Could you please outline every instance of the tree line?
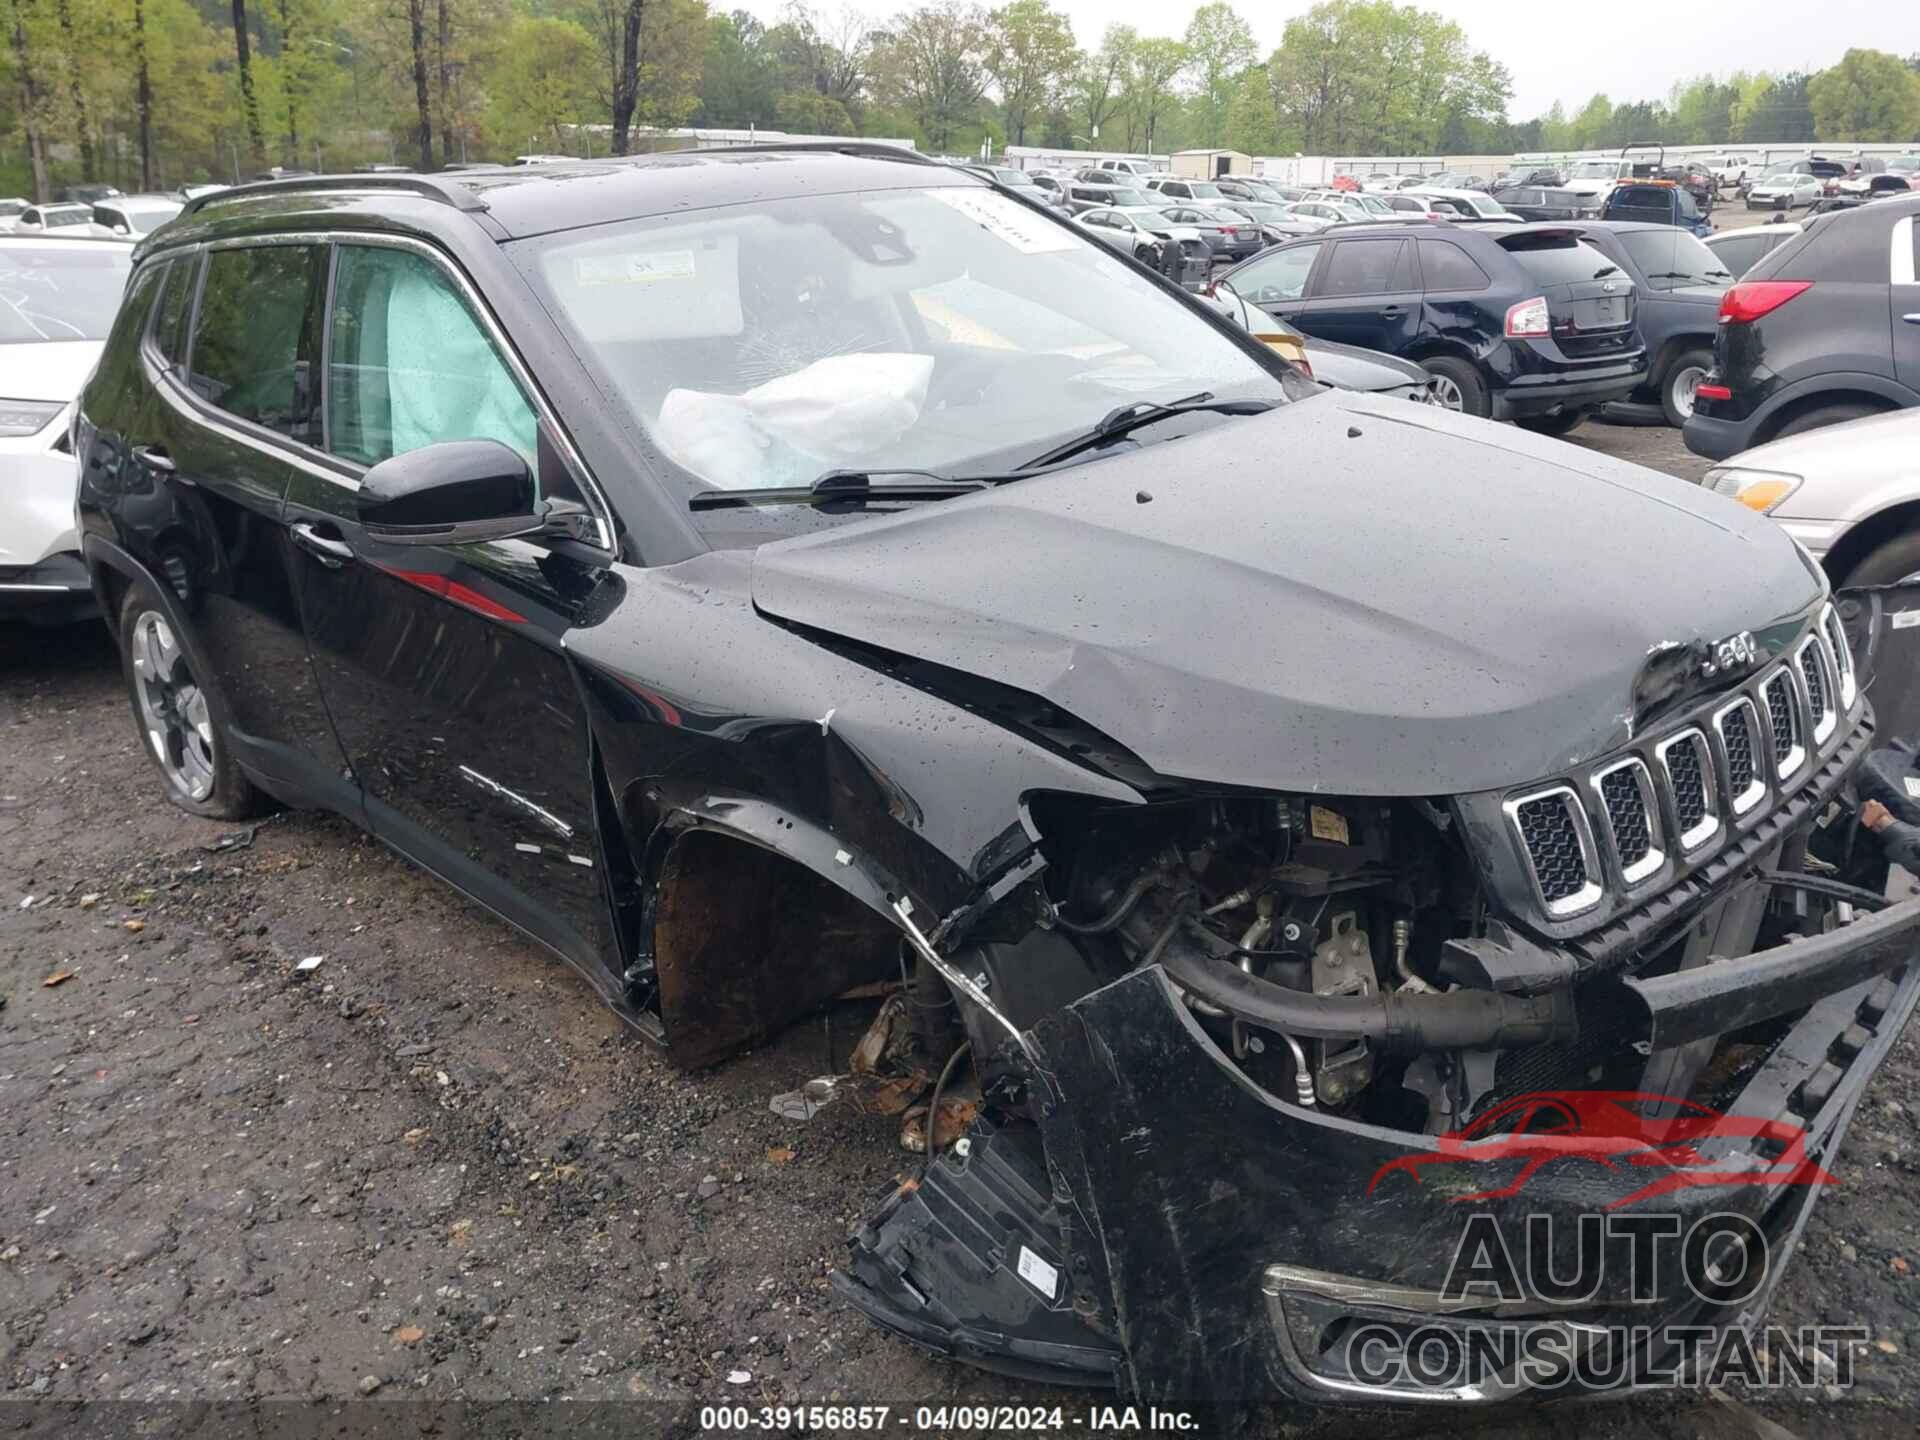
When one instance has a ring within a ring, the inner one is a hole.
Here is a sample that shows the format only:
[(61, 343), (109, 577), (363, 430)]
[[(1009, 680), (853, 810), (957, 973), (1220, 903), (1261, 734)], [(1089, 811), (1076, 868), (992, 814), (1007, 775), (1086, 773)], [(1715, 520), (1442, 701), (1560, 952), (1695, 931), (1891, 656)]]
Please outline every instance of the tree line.
[(909, 139), (931, 153), (972, 154), (1009, 143), (1137, 152), (1220, 145), (1257, 154), (1460, 154), (1607, 147), (1645, 138), (1694, 143), (1911, 139), (1920, 133), (1920, 80), (1915, 61), (1860, 49), (1818, 74), (1701, 76), (1656, 102), (1593, 98), (1570, 116), (1559, 104), (1535, 120), (1511, 121), (1512, 75), (1442, 14), (1387, 0), (1325, 0), (1287, 23), (1279, 45), (1265, 56), (1230, 0), (1200, 4), (1177, 34), (1153, 35), (1116, 23), (1088, 44), (1047, 0), (938, 0), (887, 17), (793, 0), (772, 24), (696, 0), (0, 0), (10, 8), (10, 41), (0, 52), (0, 191), (35, 195), (82, 180), (150, 190), (255, 175), (272, 167), (337, 170), (374, 162), (429, 167), (537, 152), (622, 153), (650, 143), (655, 128), (691, 125)]

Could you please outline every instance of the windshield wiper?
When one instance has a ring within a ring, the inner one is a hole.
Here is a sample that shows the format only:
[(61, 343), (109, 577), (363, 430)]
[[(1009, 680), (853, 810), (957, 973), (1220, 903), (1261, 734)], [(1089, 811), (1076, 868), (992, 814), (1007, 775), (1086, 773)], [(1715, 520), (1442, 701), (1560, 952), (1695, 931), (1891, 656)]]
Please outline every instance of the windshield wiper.
[(1137, 403), (1116, 408), (1088, 431), (1023, 464), (1019, 469), (1026, 471), (1048, 466), (1123, 436), (1134, 430), (1170, 417), (1188, 413), (1205, 412), (1239, 415), (1263, 413), (1276, 407), (1280, 401), (1260, 399), (1218, 400), (1209, 392), (1201, 392), (1185, 399), (1159, 404)]
[[(807, 486), (708, 490), (695, 493), (688, 501), (689, 509), (695, 512), (774, 505), (810, 505), (829, 510), (856, 509), (871, 501), (904, 502), (942, 500), (983, 490), (1000, 477), (955, 479), (929, 471), (909, 469), (829, 470)], [(877, 478), (889, 476), (914, 476), (913, 480), (891, 481)]]

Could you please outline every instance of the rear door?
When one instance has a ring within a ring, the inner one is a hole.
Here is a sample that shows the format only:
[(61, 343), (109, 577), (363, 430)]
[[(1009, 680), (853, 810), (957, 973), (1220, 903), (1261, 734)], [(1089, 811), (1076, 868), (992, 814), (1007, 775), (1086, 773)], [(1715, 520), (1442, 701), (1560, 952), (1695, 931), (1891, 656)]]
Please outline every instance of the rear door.
[(1421, 294), (1412, 241), (1403, 235), (1391, 234), (1379, 236), (1349, 236), (1334, 243), (1331, 256), (1318, 267), (1311, 281), (1306, 301), (1290, 319), (1300, 330), (1326, 340), (1396, 354), (1408, 347), (1421, 321)]
[(1895, 222), (1890, 244), (1890, 291), (1892, 338), (1897, 379), (1911, 390), (1920, 391), (1920, 226), (1911, 214)]
[(560, 640), (580, 621), (606, 576), (574, 547), (516, 540), (450, 546), (382, 544), (358, 523), (357, 493), (366, 470), (389, 457), (448, 440), (494, 439), (521, 453), (534, 466), (543, 496), (581, 497), (524, 376), (458, 269), (424, 245), (343, 240), (336, 245), (326, 328), (326, 448), (340, 468), (334, 475), (298, 475), (287, 499), (287, 528), (301, 548), (300, 599), (323, 696), (363, 792), (368, 825), (379, 836), (604, 980), (593, 961), (612, 952), (603, 901), (587, 717)]

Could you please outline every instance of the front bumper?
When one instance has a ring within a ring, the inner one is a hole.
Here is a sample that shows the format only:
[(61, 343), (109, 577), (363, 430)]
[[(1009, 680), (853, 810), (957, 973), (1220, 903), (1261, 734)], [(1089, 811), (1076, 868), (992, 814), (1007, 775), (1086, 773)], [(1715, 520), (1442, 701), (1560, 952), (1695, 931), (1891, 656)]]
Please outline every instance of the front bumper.
[[(901, 1187), (853, 1238), (853, 1264), (834, 1278), (837, 1292), (881, 1324), (931, 1349), (987, 1367), (1075, 1383), (1110, 1383), (1147, 1402), (1227, 1404), (1277, 1393), (1312, 1402), (1497, 1401), (1526, 1392), (1520, 1379), (1428, 1388), (1354, 1374), (1338, 1339), (1369, 1323), (1388, 1332), (1442, 1323), (1464, 1331), (1528, 1323), (1576, 1332), (1585, 1347), (1617, 1347), (1619, 1385), (1672, 1364), (1656, 1336), (1676, 1324), (1751, 1331), (1760, 1321), (1819, 1192), (1806, 1184), (1713, 1184), (1678, 1190), (1639, 1207), (1689, 1224), (1710, 1213), (1739, 1213), (1758, 1225), (1768, 1246), (1764, 1287), (1735, 1307), (1715, 1308), (1678, 1283), (1653, 1295), (1629, 1296), (1610, 1267), (1605, 1287), (1577, 1308), (1483, 1314), (1434, 1306), (1470, 1216), (1485, 1212), (1517, 1255), (1531, 1216), (1550, 1215), (1565, 1231), (1646, 1183), (1648, 1176), (1561, 1159), (1540, 1169), (1510, 1198), (1475, 1198), (1508, 1176), (1473, 1174), (1470, 1189), (1444, 1178), (1392, 1175), (1370, 1190), (1380, 1166), (1430, 1149), (1431, 1139), (1293, 1105), (1259, 1089), (1214, 1045), (1158, 967), (1137, 971), (1079, 1000), (1036, 1032), (1056, 1100), (1040, 1107), (1044, 1162), (1005, 1163), (1009, 1134), (984, 1121), (967, 1148), (943, 1155), (925, 1179)], [(1800, 1126), (1808, 1160), (1830, 1168), (1864, 1088), (1920, 1002), (1920, 899), (1872, 916), (1854, 947), (1822, 942), (1812, 961), (1892, 964), (1884, 975), (1828, 969), (1838, 988), (1814, 1001), (1751, 1070), (1724, 1114)], [(1708, 967), (1737, 982), (1749, 970), (1778, 985), (1801, 947), (1787, 945)], [(1736, 1149), (1721, 1158), (1734, 1166), (1769, 1162)]]
[(0, 567), (0, 619), (26, 620), (34, 623), (57, 624), (80, 620), (99, 614), (85, 564), (76, 552), (64, 552), (51, 555), (35, 565)]

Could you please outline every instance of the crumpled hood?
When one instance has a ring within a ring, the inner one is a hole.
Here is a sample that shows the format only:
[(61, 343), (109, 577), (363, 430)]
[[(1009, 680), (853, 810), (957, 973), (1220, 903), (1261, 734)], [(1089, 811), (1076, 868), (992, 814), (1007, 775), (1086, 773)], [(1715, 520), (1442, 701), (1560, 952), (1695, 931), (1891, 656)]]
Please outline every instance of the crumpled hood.
[(1775, 625), (1779, 644), (1824, 588), (1783, 531), (1760, 515), (1673, 478), (1513, 429), (1399, 401), (1331, 393), (1044, 477), (761, 548), (753, 562), (753, 600), (768, 615), (945, 665), (1040, 695), (1124, 745), (1164, 776), (1268, 788), (1390, 795), (1465, 793), (1534, 780), (1615, 748), (1631, 737), (1634, 683), (1653, 650)]

